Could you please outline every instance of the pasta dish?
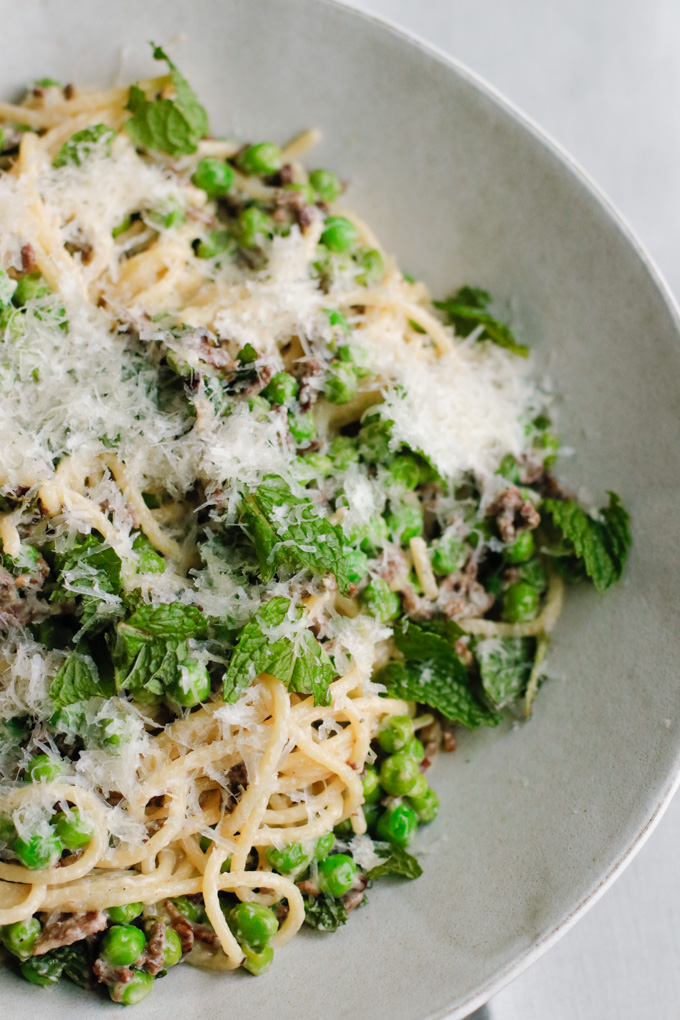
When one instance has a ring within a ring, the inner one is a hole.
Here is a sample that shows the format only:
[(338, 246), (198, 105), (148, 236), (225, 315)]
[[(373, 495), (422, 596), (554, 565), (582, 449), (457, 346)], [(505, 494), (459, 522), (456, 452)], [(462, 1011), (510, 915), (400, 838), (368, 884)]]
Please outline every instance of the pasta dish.
[(386, 874), (415, 880), (422, 870), (409, 848), (418, 829), (435, 821), (440, 803), (427, 778), (438, 750), (455, 748), (455, 726), (494, 726), (507, 714), (528, 718), (567, 581), (590, 580), (602, 592), (620, 577), (630, 542), (628, 515), (614, 492), (599, 512), (580, 506), (551, 474), (560, 447), (549, 418), (549, 397), (531, 377), (528, 353), (485, 291), (469, 285), (434, 303), (425, 285), (404, 274), (365, 222), (345, 206), (344, 184), (330, 169), (305, 169), (318, 134), (310, 131), (286, 145), (214, 138), (194, 91), (161, 49), (153, 51), (170, 73), (120, 89), (88, 93), (44, 78), (18, 104), (0, 103), (0, 932), (6, 965), (39, 987), (67, 978), (124, 1004), (139, 1002), (175, 963), (260, 974), (303, 924), (333, 932), (364, 902), (366, 887)]

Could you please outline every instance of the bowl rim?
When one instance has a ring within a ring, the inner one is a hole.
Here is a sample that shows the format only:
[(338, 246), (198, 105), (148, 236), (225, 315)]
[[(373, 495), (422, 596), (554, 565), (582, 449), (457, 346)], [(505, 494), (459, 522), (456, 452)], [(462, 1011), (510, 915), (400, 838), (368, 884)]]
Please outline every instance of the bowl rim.
[[(417, 48), (427, 56), (450, 70), (486, 97), (498, 108), (527, 132), (573, 176), (600, 206), (636, 255), (639, 262), (663, 299), (680, 340), (680, 305), (664, 276), (627, 220), (615, 204), (581, 165), (554, 137), (483, 76), (435, 44), (425, 40), (416, 32), (405, 28), (390, 18), (376, 15), (349, 5), (341, 0), (304, 0), (310, 4), (319, 4), (359, 18)], [(510, 964), (501, 970), (454, 1008), (430, 1012), (424, 1020), (462, 1020), (484, 1004), (526, 970), (563, 937), (591, 907), (595, 905), (635, 857), (655, 829), (680, 785), (680, 741), (674, 767), (661, 787), (655, 793), (654, 805), (650, 815), (631, 840), (620, 850), (599, 881), (559, 923), (537, 939)]]

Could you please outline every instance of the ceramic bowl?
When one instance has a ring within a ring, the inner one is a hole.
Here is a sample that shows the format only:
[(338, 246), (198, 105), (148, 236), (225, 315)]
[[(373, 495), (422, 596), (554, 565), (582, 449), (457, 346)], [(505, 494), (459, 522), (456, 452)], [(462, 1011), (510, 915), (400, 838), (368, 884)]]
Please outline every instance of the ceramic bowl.
[[(678, 430), (680, 359), (677, 313), (655, 270), (612, 208), (573, 164), (509, 104), (456, 63), (392, 28), (322, 0), (205, 0), (189, 5), (179, 0), (70, 0), (69, 4), (25, 0), (4, 10), (0, 94), (6, 97), (40, 75), (101, 87), (151, 72), (148, 39), (171, 44), (176, 58), (208, 107), (215, 132), (283, 141), (310, 125), (322, 128), (324, 139), (312, 161), (335, 169), (351, 182), (348, 201), (372, 226), (406, 271), (427, 281), (440, 297), (466, 282), (483, 287), (511, 305), (516, 332), (535, 349), (537, 373), (548, 373), (558, 394), (559, 430), (577, 455), (563, 463), (562, 475), (597, 503), (608, 487), (620, 493), (633, 515), (635, 544), (624, 582), (603, 598), (588, 587), (571, 591), (548, 659), (551, 680), (541, 691), (531, 723), (463, 736), (456, 754), (438, 760), (434, 781), (444, 805), (439, 818), (420, 839), (425, 874), (419, 881), (374, 888), (369, 904), (335, 935), (302, 934), (283, 950), (264, 977), (205, 974), (187, 967), (159, 982), (152, 995), (135, 1009), (136, 1018), (253, 1017), (274, 1012), (278, 1019), (367, 1017), (412, 1020), (464, 1016), (538, 956), (602, 893), (652, 828), (676, 783), (680, 745), (678, 724), (680, 481)], [(52, 1020), (118, 1015), (119, 1008), (65, 985), (44, 993), (2, 972), (3, 1015), (34, 1016), (48, 1008)]]

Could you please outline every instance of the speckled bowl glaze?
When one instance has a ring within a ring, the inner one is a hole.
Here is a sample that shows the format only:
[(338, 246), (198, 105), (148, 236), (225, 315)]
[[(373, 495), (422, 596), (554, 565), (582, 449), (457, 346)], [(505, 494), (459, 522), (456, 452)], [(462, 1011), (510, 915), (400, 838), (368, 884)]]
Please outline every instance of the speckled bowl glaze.
[[(378, 886), (345, 928), (333, 936), (304, 933), (283, 950), (266, 976), (204, 974), (186, 967), (163, 980), (133, 1014), (140, 1020), (173, 1017), (381, 1018), (399, 1020), (464, 1016), (543, 952), (601, 894), (651, 830), (677, 783), (680, 745), (679, 719), (680, 361), (677, 313), (658, 275), (606, 200), (535, 127), (465, 69), (396, 30), (323, 0), (144, 0), (24, 1), (5, 8), (0, 93), (7, 96), (44, 74), (93, 86), (121, 83), (152, 70), (147, 39), (168, 43), (182, 35), (172, 51), (209, 109), (214, 129), (252, 140), (284, 140), (313, 124), (325, 133), (313, 163), (335, 168), (352, 183), (348, 201), (366, 217), (408, 273), (424, 278), (439, 296), (468, 281), (511, 303), (516, 331), (535, 349), (537, 374), (549, 373), (557, 389), (560, 432), (577, 453), (562, 469), (565, 479), (599, 501), (608, 487), (620, 493), (633, 514), (635, 544), (625, 581), (604, 598), (585, 588), (571, 591), (549, 658), (550, 683), (543, 688), (530, 724), (463, 736), (456, 754), (438, 761), (434, 781), (443, 801), (442, 816), (419, 837), (426, 872), (418, 882)], [(2, 1015), (37, 1016), (48, 1010), (52, 1020), (119, 1015), (119, 1007), (66, 985), (45, 993), (2, 971)]]

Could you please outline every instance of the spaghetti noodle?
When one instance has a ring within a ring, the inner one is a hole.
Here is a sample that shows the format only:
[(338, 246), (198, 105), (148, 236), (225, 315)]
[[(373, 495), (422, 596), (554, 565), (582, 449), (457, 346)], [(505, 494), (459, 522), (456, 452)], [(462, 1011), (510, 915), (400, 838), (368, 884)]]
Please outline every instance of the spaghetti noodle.
[[(330, 170), (307, 171), (298, 160), (320, 137), (311, 131), (281, 149), (205, 137), (205, 114), (173, 64), (168, 76), (93, 95), (40, 82), (19, 106), (0, 104), (5, 127), (0, 180), (0, 261), (2, 442), (0, 452), (0, 626), (0, 924), (4, 943), (26, 979), (45, 986), (64, 976), (130, 1004), (148, 994), (155, 975), (183, 958), (196, 966), (261, 973), (304, 922), (332, 931), (362, 902), (365, 885), (386, 872), (415, 878), (421, 869), (406, 849), (419, 825), (433, 821), (439, 804), (425, 777), (446, 724), (495, 725), (505, 705), (531, 705), (564, 587), (556, 569), (593, 572), (559, 511), (572, 505), (550, 474), (556, 444), (511, 332), (489, 314), (485, 292), (464, 288), (450, 301), (434, 307), (425, 286), (405, 277), (362, 219), (336, 205), (343, 186)], [(586, 525), (607, 534), (613, 508)]]

